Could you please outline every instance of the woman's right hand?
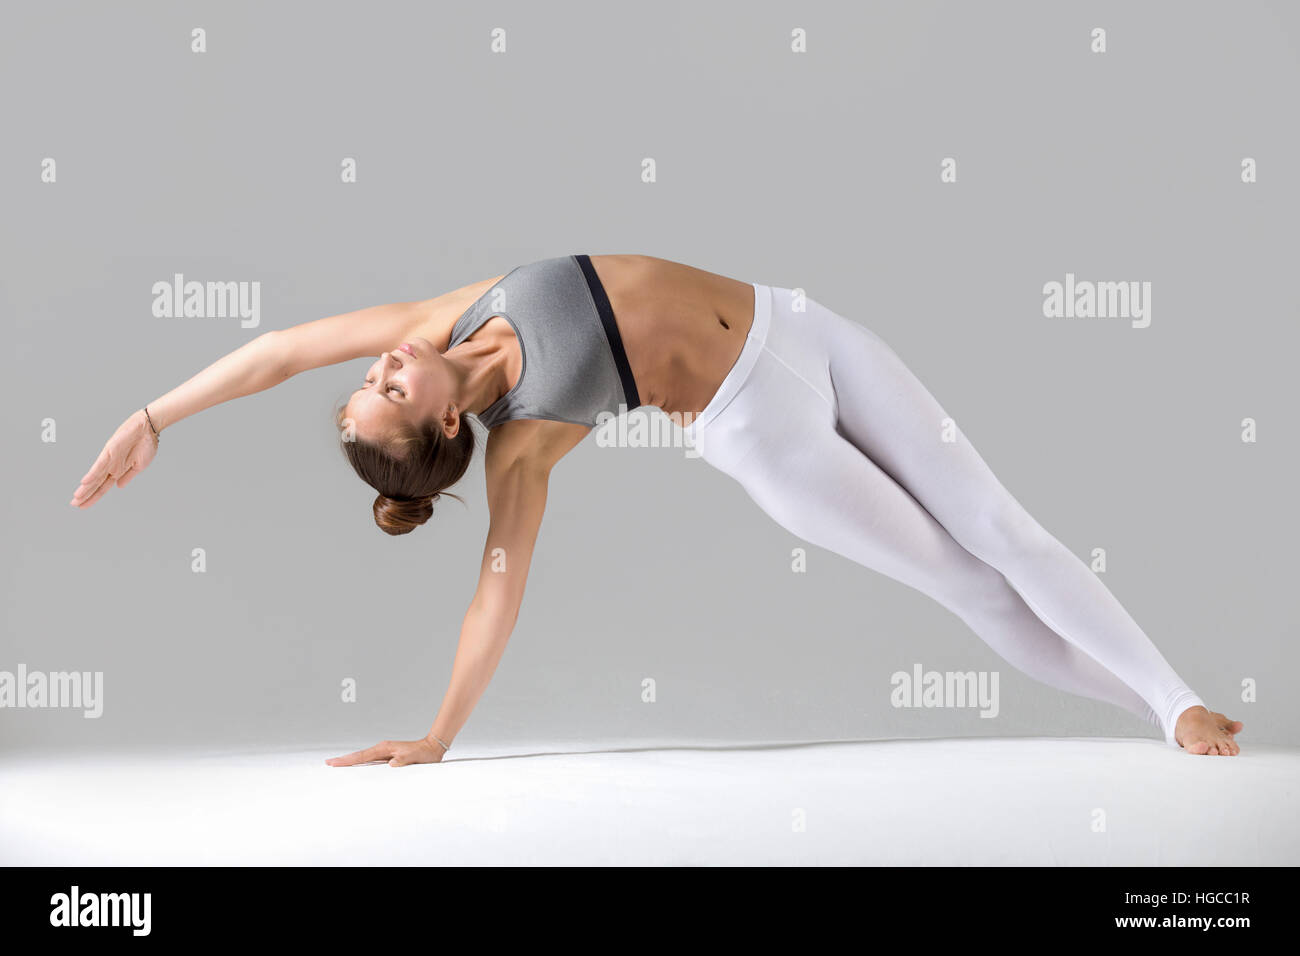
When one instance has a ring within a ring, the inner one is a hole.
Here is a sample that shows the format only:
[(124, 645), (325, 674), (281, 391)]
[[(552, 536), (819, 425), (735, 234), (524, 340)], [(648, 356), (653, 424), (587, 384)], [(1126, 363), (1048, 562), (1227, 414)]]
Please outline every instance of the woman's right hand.
[(113, 486), (124, 487), (153, 460), (157, 449), (157, 440), (144, 411), (140, 410), (128, 418), (112, 435), (74, 493), (70, 505), (83, 509), (93, 505)]

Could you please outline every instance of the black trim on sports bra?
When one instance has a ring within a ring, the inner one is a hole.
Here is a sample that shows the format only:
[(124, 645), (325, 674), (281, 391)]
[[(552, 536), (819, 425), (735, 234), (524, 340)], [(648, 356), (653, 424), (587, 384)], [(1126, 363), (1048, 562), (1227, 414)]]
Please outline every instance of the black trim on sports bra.
[(580, 267), (588, 286), (605, 331), (622, 386), (628, 409), (634, 409), (641, 405), (638, 391), (608, 297), (588, 255), (579, 254), (574, 256)]

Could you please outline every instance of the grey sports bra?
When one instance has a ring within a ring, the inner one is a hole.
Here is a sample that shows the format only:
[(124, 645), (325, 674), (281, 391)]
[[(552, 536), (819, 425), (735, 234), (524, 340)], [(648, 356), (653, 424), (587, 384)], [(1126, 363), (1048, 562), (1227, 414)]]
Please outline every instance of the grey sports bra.
[(448, 348), (456, 346), (494, 316), (504, 317), (514, 329), (521, 351), (521, 370), (517, 385), (475, 417), (488, 428), (516, 419), (541, 419), (595, 426), (602, 411), (616, 415), (641, 404), (608, 297), (587, 255), (573, 255), (542, 260), (514, 268), (470, 306), (454, 324)]

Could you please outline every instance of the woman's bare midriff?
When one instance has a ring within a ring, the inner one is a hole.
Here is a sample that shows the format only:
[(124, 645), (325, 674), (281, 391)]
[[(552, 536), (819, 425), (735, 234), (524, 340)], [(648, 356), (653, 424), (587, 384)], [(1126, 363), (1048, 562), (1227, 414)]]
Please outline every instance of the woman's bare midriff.
[(754, 288), (749, 282), (726, 277), (668, 260), (642, 255), (591, 255), (591, 262), (608, 296), (642, 403), (686, 419), (704, 409), (740, 355), (753, 320)]
[[(754, 292), (752, 284), (663, 259), (641, 255), (590, 255), (591, 262), (607, 294), (642, 403), (662, 410), (684, 425), (705, 408), (740, 355), (753, 320)], [(498, 276), (452, 291), (430, 302), (437, 304), (430, 318), (428, 338), (445, 351), (456, 319), (504, 276)], [(491, 321), (470, 338), (499, 337), (504, 347), (515, 348), (513, 331), (503, 321), (494, 332)]]

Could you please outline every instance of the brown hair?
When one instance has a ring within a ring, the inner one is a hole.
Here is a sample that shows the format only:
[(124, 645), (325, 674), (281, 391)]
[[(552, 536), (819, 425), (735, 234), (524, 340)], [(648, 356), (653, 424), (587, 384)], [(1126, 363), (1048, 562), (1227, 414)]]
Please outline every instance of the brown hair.
[[(390, 535), (405, 534), (427, 521), (433, 511), (433, 504), (446, 489), (461, 479), (467, 470), (475, 450), (474, 434), (468, 421), (462, 416), (457, 436), (447, 440), (436, 419), (423, 426), (404, 425), (384, 442), (367, 441), (357, 438), (351, 440), (343, 433), (345, 401), (336, 409), (335, 420), (339, 428), (342, 450), (358, 476), (378, 492), (372, 507), (375, 523)], [(464, 501), (448, 491), (448, 496)]]

